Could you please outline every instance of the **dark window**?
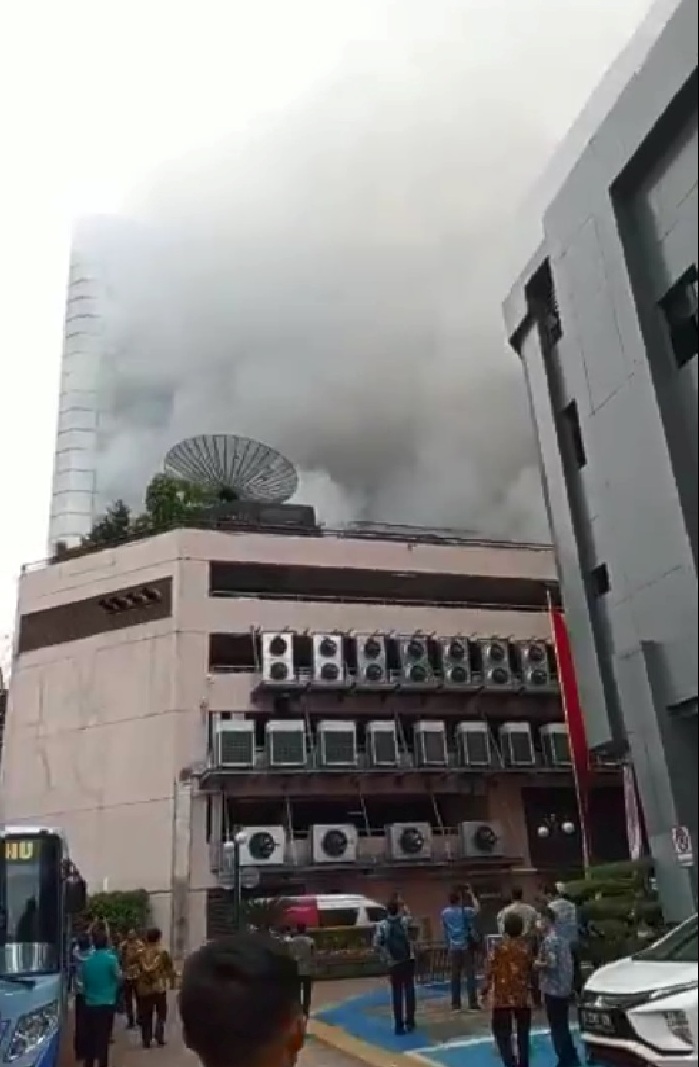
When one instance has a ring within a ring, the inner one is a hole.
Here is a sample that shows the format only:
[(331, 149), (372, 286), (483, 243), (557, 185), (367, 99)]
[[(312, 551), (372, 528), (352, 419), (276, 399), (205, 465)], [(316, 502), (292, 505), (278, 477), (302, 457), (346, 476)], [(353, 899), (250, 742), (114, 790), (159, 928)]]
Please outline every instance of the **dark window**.
[(677, 365), (681, 368), (697, 356), (699, 349), (699, 278), (696, 266), (692, 266), (685, 274), (669, 291), (663, 299), (660, 305), (666, 320)]
[(337, 567), (294, 566), (281, 564), (222, 562), (217, 561), (210, 564), (210, 595), (218, 597), (239, 597), (261, 599), (297, 600), (307, 602), (337, 601), (358, 603), (433, 604), (441, 606), (452, 604), (474, 604), (480, 607), (507, 608), (515, 607), (519, 610), (543, 610), (546, 606), (546, 588), (539, 579), (503, 577), (470, 574), (413, 572)]
[(609, 573), (607, 565), (603, 563), (595, 568), (591, 574), (592, 584), (594, 592), (597, 596), (605, 596), (610, 592), (611, 586)]
[(563, 422), (570, 446), (572, 450), (578, 469), (582, 469), (586, 465), (587, 459), (581, 429), (577, 403), (573, 400), (563, 409), (562, 414)]
[(209, 671), (213, 673), (224, 672), (254, 672), (259, 662), (256, 645), (260, 638), (250, 631), (241, 633), (214, 633), (209, 636)]

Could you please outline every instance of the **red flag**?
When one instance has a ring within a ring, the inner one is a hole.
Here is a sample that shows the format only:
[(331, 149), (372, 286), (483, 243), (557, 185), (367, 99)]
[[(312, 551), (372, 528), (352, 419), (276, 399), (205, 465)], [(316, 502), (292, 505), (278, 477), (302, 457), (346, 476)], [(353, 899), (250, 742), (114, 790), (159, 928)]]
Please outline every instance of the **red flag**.
[(580, 699), (570, 641), (564, 615), (560, 609), (554, 607), (550, 595), (548, 599), (554, 648), (557, 662), (562, 704), (568, 731), (575, 784), (580, 814), (584, 865), (588, 868), (591, 854), (589, 832), (589, 795), (591, 768), (590, 757), (586, 734), (585, 723)]

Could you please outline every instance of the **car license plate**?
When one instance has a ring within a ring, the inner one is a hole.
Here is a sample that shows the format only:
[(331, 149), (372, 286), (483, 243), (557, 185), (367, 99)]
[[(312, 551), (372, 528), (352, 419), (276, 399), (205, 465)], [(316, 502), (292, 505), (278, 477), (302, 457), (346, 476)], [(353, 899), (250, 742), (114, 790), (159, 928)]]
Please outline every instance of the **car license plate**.
[(589, 1032), (610, 1035), (614, 1033), (614, 1025), (611, 1013), (603, 1011), (584, 1009), (581, 1013), (581, 1017), (582, 1029)]

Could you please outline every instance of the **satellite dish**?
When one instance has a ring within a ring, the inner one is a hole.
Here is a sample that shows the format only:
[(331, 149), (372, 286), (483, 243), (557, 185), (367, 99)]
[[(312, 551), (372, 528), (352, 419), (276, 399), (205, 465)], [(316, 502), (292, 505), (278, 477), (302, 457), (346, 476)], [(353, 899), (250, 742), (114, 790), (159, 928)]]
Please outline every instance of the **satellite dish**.
[(283, 502), (292, 497), (298, 487), (298, 477), (293, 464), (273, 448), (250, 438), (233, 435), (200, 435), (183, 440), (170, 449), (165, 458), (164, 469), (167, 474), (218, 493), (222, 499), (248, 501), (270, 504)]

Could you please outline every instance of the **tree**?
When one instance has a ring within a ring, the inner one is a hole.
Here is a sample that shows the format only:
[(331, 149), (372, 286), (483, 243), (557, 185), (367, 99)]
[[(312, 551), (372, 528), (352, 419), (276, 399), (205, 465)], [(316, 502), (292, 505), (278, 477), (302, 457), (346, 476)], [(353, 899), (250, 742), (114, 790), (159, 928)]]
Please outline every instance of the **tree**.
[(122, 542), (128, 539), (131, 533), (132, 520), (130, 508), (123, 500), (119, 499), (107, 509), (104, 515), (94, 524), (90, 533), (83, 543), (89, 545), (108, 545)]
[(144, 515), (140, 516), (138, 522), (143, 523), (154, 533), (163, 531), (189, 524), (201, 511), (209, 499), (205, 491), (192, 483), (160, 473), (151, 480), (146, 492)]

